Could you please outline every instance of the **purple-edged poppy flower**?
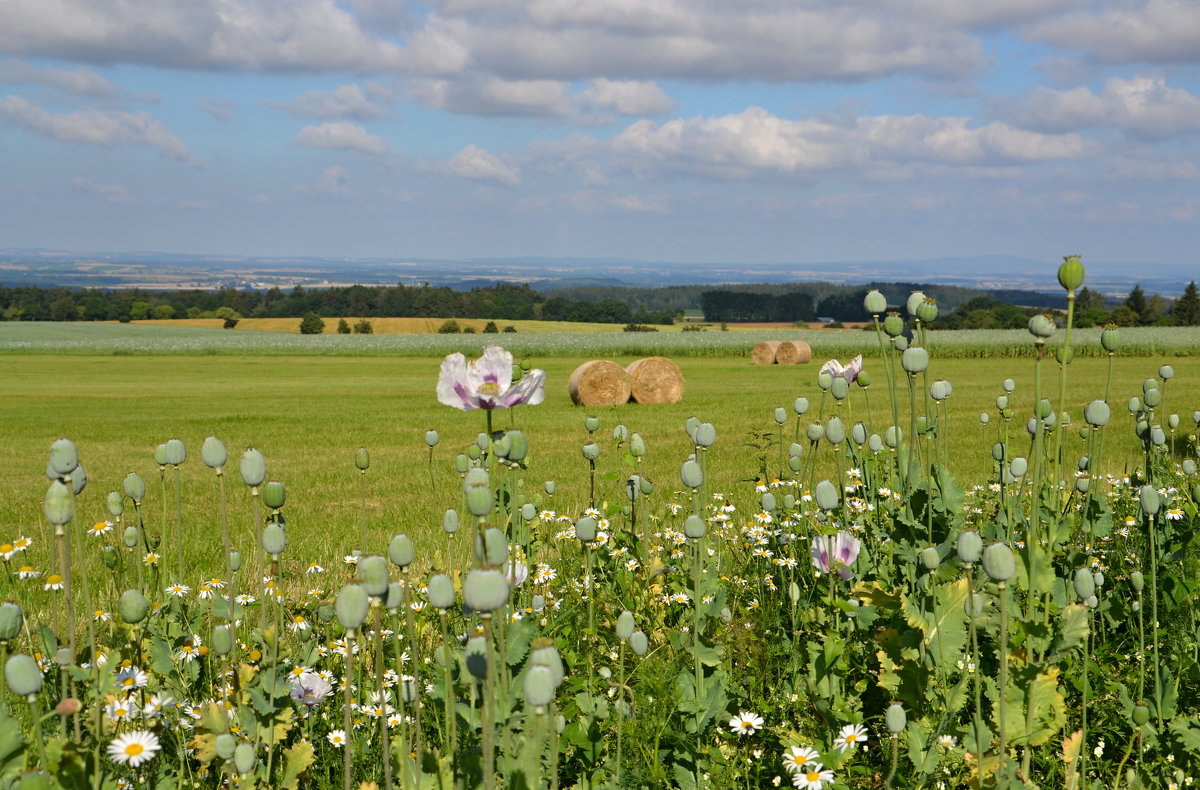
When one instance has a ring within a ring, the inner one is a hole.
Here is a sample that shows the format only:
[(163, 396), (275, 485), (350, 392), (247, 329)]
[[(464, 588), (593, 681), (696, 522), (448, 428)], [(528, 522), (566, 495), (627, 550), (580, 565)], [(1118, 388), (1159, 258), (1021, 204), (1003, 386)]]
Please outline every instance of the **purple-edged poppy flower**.
[(525, 374), (517, 384), (513, 385), (513, 358), (511, 353), (499, 346), (486, 346), (481, 357), (468, 363), (462, 353), (449, 354), (442, 363), (437, 388), (438, 402), (466, 411), (478, 409), (502, 409), (526, 403), (533, 405), (541, 403), (544, 398), (544, 370), (534, 369)]
[(826, 361), (818, 373), (823, 373), (828, 372), (831, 376), (836, 377), (841, 376), (845, 378), (848, 383), (853, 383), (857, 378), (862, 369), (862, 355), (860, 354), (844, 366), (836, 359)]
[(818, 535), (813, 537), (810, 552), (814, 567), (825, 573), (833, 572), (848, 580), (854, 576), (849, 566), (857, 559), (862, 543), (849, 532), (841, 531), (835, 536)]

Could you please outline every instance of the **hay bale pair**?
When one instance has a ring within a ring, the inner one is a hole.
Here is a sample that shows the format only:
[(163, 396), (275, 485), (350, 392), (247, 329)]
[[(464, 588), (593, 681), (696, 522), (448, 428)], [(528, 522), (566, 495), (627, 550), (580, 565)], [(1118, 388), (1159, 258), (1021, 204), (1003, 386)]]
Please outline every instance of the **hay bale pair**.
[(754, 364), (759, 365), (781, 364), (786, 365), (804, 364), (811, 360), (812, 352), (808, 343), (801, 341), (763, 341), (755, 345), (751, 351), (751, 357)]
[(665, 357), (650, 357), (633, 361), (626, 369), (609, 360), (593, 360), (580, 365), (572, 374), (568, 382), (569, 393), (574, 405), (593, 406), (621, 405), (630, 401), (643, 404), (680, 402), (684, 387), (683, 377), (675, 363)]

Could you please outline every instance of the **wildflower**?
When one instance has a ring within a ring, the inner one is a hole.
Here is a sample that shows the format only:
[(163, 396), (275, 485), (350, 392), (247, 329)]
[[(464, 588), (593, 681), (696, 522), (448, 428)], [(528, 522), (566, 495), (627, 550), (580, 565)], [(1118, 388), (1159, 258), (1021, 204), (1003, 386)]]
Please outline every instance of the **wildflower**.
[(840, 531), (836, 536), (816, 536), (813, 540), (810, 550), (813, 565), (824, 573), (835, 572), (844, 579), (851, 579), (853, 575), (849, 568), (857, 558), (862, 543), (848, 532)]
[(29, 548), (32, 544), (32, 539), (22, 536), (17, 539), (14, 543), (15, 552), (22, 552)]
[(97, 609), (94, 613), (94, 620), (100, 622), (108, 622), (112, 617), (111, 613), (101, 609)]
[(181, 584), (173, 584), (165, 589), (165, 592), (169, 595), (181, 598), (191, 591), (189, 586)]
[[(292, 699), (310, 709), (325, 699), (332, 691), (332, 685), (319, 675), (310, 671), (303, 673), (292, 682), (290, 693)], [(330, 741), (336, 745), (342, 745), (334, 741)]]
[(527, 373), (513, 386), (513, 355), (499, 346), (485, 346), (482, 357), (467, 363), (462, 353), (449, 354), (442, 363), (437, 388), (438, 402), (466, 411), (482, 408), (487, 410), (507, 408), (525, 403), (536, 405), (544, 400), (544, 371), (535, 368)]
[(113, 523), (106, 521), (101, 521), (93, 524), (87, 531), (90, 536), (97, 537), (109, 533), (113, 528)]
[(119, 764), (127, 764), (136, 769), (154, 757), (161, 747), (158, 737), (152, 732), (140, 730), (125, 733), (115, 738), (107, 748), (108, 754), (113, 761)]
[(729, 720), (729, 726), (732, 731), (739, 735), (753, 735), (763, 727), (764, 721), (762, 717), (755, 713), (746, 711), (743, 711)]
[(154, 552), (150, 552), (145, 555), (143, 559), (143, 563), (148, 566), (156, 566), (160, 558), (158, 554)]
[(1169, 520), (1182, 520), (1184, 513), (1183, 509), (1178, 508), (1172, 508), (1167, 510), (1166, 517)]
[(957, 739), (955, 736), (947, 734), (943, 734), (938, 737), (937, 742), (938, 746), (946, 750), (951, 750), (955, 748), (957, 744)]
[(306, 574), (312, 574), (323, 573), (325, 569), (317, 563), (313, 562), (314, 563), (310, 563), (306, 570)]
[(794, 774), (800, 771), (809, 763), (815, 763), (819, 760), (820, 756), (815, 750), (809, 747), (792, 746), (785, 750), (783, 757), (783, 765), (785, 769)]
[(116, 683), (122, 690), (128, 692), (145, 687), (148, 681), (148, 677), (146, 673), (136, 666), (130, 666), (118, 670), (115, 676)]
[(107, 705), (105, 711), (108, 718), (114, 722), (119, 722), (129, 720), (133, 718), (138, 714), (136, 703), (129, 699), (117, 699)]
[(44, 585), (44, 590), (48, 591), (53, 590), (61, 590), (64, 588), (63, 577), (59, 574), (55, 573), (48, 576)]
[(299, 633), (309, 629), (309, 624), (307, 620), (303, 615), (297, 614), (288, 625), (288, 629), (294, 633)]
[(198, 589), (198, 598), (202, 600), (209, 600), (213, 598), (214, 592), (212, 585), (206, 582), (201, 584)]
[(341, 747), (345, 745), (346, 741), (346, 735), (345, 730), (339, 729), (329, 731), (326, 739), (333, 745), (337, 747)]
[(835, 359), (827, 361), (821, 368), (819, 373), (828, 373), (834, 377), (843, 376), (849, 384), (857, 380), (862, 368), (862, 355), (860, 354), (844, 366), (839, 361)]
[(13, 574), (18, 576), (19, 579), (23, 580), (34, 579), (40, 576), (40, 572), (34, 569), (33, 566), (23, 565)]
[(835, 744), (835, 748), (843, 752), (867, 741), (868, 737), (866, 728), (860, 724), (848, 724), (841, 728)]
[(794, 787), (804, 790), (820, 790), (825, 786), (825, 782), (833, 782), (833, 771), (825, 768), (821, 763), (810, 763), (800, 771), (794, 774), (792, 778)]
[(253, 595), (245, 594), (240, 594), (234, 599), (237, 604), (242, 605), (246, 605), (254, 603), (256, 599)]
[(352, 555), (345, 555), (343, 559), (344, 563), (348, 565), (352, 565), (356, 566), (358, 562), (359, 557), (356, 555), (350, 554)]

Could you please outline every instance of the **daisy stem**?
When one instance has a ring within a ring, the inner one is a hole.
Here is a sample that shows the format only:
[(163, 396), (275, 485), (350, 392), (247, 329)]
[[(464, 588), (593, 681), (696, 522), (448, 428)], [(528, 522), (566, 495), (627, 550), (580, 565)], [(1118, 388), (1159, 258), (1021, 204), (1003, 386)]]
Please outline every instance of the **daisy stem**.
[(1163, 722), (1161, 707), (1162, 703), (1162, 692), (1158, 639), (1157, 552), (1156, 519), (1152, 514), (1149, 518), (1149, 528), (1151, 555), (1151, 593), (1152, 615), (1151, 619), (1154, 681), (1155, 711), (1160, 731), (1162, 730)]
[[(372, 606), (375, 610), (375, 636), (374, 640), (375, 656), (376, 684), (377, 691), (381, 695), (385, 694), (383, 680), (384, 670), (383, 666), (382, 621), (382, 608), (377, 601), (372, 600)], [(382, 750), (382, 755), (384, 766), (384, 781), (386, 790), (392, 790), (392, 759), (388, 728), (388, 719), (385, 700), (382, 704), (384, 713), (380, 718)]]
[(345, 670), (343, 679), (344, 695), (343, 722), (344, 743), (343, 766), (343, 790), (352, 790), (353, 741), (352, 734), (352, 714), (353, 656), (353, 641), (355, 637), (354, 629), (349, 629), (346, 634)]
[[(1008, 675), (1008, 594), (1006, 581), (1000, 581), (998, 585), (1000, 609), (999, 636), (997, 647), (1000, 661), (998, 688), (999, 721), (998, 772), (1003, 770), (1007, 757), (1006, 706)], [(979, 751), (977, 756), (982, 760), (983, 752)], [(977, 744), (977, 750), (981, 750), (981, 745)]]

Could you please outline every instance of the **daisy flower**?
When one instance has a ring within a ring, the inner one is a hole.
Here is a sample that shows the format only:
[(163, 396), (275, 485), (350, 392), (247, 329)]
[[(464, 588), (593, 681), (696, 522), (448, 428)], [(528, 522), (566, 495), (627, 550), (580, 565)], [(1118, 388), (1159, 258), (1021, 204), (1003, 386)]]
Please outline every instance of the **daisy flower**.
[(172, 596), (182, 598), (192, 589), (188, 586), (183, 584), (174, 584), (164, 589), (165, 593)]
[(0, 545), (0, 559), (7, 561), (11, 559), (11, 558), (17, 551), (13, 544), (7, 543)]
[(94, 620), (102, 622), (106, 622), (111, 620), (111, 613), (106, 611), (102, 609), (97, 609), (94, 613)]
[(33, 566), (26, 565), (21, 567), (13, 574), (18, 576), (19, 579), (23, 580), (34, 579), (40, 576), (40, 571), (35, 570)]
[(825, 782), (833, 782), (833, 770), (825, 769), (821, 763), (810, 763), (800, 771), (794, 774), (792, 778), (794, 787), (804, 790), (820, 790), (825, 786)]
[(22, 536), (17, 539), (14, 543), (15, 550), (18, 552), (28, 549), (33, 543), (32, 539)]
[(94, 537), (103, 535), (109, 533), (113, 528), (113, 523), (106, 521), (102, 521), (98, 522), (95, 522), (87, 531), (89, 535)]
[(160, 749), (160, 743), (158, 737), (152, 732), (141, 730), (124, 733), (114, 739), (107, 748), (108, 754), (113, 761), (120, 764), (127, 764), (134, 768), (138, 767), (153, 758)]
[(333, 745), (337, 747), (341, 747), (345, 745), (346, 741), (346, 735), (345, 730), (339, 729), (329, 731), (326, 739)]
[(146, 554), (143, 559), (143, 563), (148, 566), (156, 566), (160, 558), (157, 553), (152, 552)]
[(317, 563), (313, 562), (314, 563), (310, 563), (306, 570), (306, 574), (314, 574), (323, 573), (325, 569)]
[(753, 735), (763, 727), (764, 721), (762, 717), (755, 713), (746, 711), (743, 711), (729, 720), (729, 726), (732, 732), (741, 735)]
[(48, 576), (44, 585), (44, 591), (57, 590), (61, 590), (64, 588), (63, 577), (59, 574), (55, 573)]
[(865, 744), (868, 739), (867, 729), (862, 724), (848, 724), (841, 728), (835, 744), (836, 749), (843, 752), (861, 744)]
[(785, 769), (794, 774), (800, 771), (810, 763), (815, 763), (819, 760), (820, 756), (815, 750), (809, 747), (792, 746), (785, 750), (783, 757), (783, 765)]

